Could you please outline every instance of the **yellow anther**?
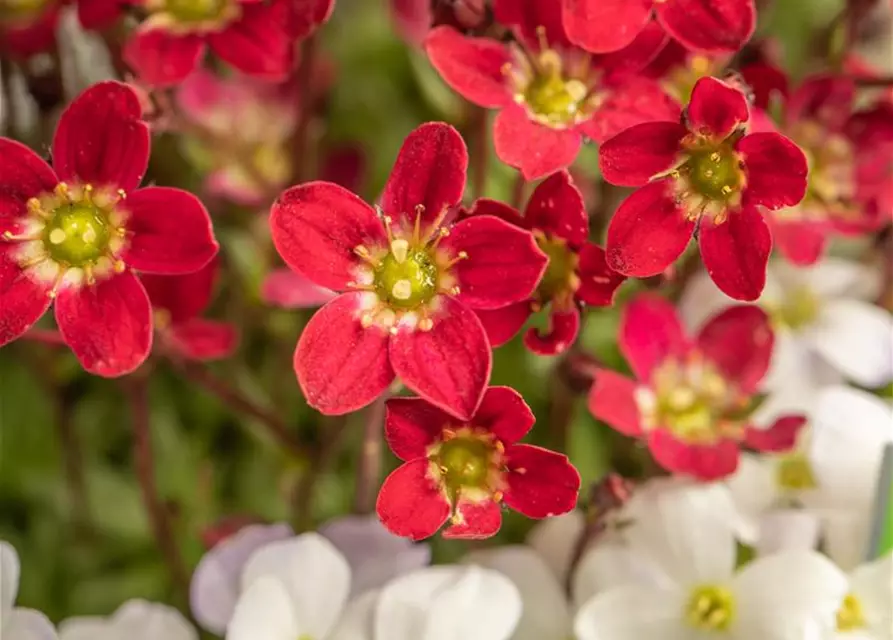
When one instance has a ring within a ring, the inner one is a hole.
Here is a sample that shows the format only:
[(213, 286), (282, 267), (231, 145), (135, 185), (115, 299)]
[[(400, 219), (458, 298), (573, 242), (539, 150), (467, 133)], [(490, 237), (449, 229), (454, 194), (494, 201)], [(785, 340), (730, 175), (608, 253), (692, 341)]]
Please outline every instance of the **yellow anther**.
[(125, 271), (126, 269), (126, 265), (123, 261), (119, 260), (115, 260), (113, 264), (114, 271), (117, 273), (121, 273)]
[(733, 189), (732, 187), (728, 185), (724, 185), (721, 189), (721, 191), (724, 195), (728, 195), (732, 193)]
[(410, 246), (409, 242), (405, 239), (401, 238), (395, 238), (390, 243), (391, 252), (395, 260), (398, 264), (402, 264), (406, 259), (408, 255)]
[(393, 297), (399, 300), (408, 300), (412, 295), (412, 282), (406, 278), (395, 282), (392, 288), (391, 293)]
[(710, 156), (710, 160), (716, 163), (720, 161), (722, 156), (719, 152), (713, 151)]
[(434, 324), (432, 319), (428, 317), (424, 317), (419, 320), (418, 327), (421, 331), (429, 331), (433, 329)]

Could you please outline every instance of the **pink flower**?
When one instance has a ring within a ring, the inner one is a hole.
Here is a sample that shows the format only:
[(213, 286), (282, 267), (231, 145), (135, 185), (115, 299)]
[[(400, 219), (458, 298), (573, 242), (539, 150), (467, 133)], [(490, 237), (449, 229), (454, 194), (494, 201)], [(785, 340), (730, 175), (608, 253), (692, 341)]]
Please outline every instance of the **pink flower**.
[(430, 537), (448, 521), (450, 525), (443, 535), (448, 538), (486, 538), (497, 533), (501, 525), (501, 503), (531, 518), (543, 518), (566, 513), (575, 507), (581, 481), (579, 474), (564, 455), (539, 447), (517, 443), (534, 425), (535, 417), (519, 394), (509, 387), (488, 387), (478, 410), (468, 419), (460, 422), (424, 400), (416, 398), (400, 398), (387, 400), (386, 438), (392, 450), (404, 463), (385, 480), (378, 497), (377, 512), (383, 523), (391, 532), (417, 540)]
[(492, 216), (480, 216), (447, 225), (449, 210), (458, 204), (464, 191), (468, 156), (463, 140), (451, 126), (431, 122), (416, 129), (405, 141), (383, 193), (379, 212), (345, 189), (329, 182), (312, 182), (286, 190), (272, 207), (271, 224), (274, 243), (286, 263), (321, 287), (343, 292), (317, 312), (302, 332), (294, 357), (296, 376), (310, 405), (327, 414), (341, 414), (361, 408), (376, 399), (398, 375), (406, 386), (436, 406), (467, 420), (478, 406), (490, 375), (492, 356), (485, 331), (473, 310), (499, 308), (530, 297), (545, 269), (547, 260), (531, 234)]
[(629, 304), (622, 316), (619, 343), (636, 379), (631, 379), (609, 370), (598, 370), (589, 397), (589, 407), (593, 415), (623, 434), (645, 440), (656, 461), (670, 472), (689, 474), (703, 480), (715, 480), (729, 475), (736, 470), (741, 445), (761, 451), (786, 451), (794, 446), (797, 433), (806, 421), (804, 416), (783, 416), (766, 430), (747, 424), (747, 410), (752, 404), (759, 384), (767, 372), (774, 343), (769, 317), (757, 306), (739, 305), (728, 308), (708, 321), (693, 340), (686, 335), (674, 308), (661, 298), (645, 294)]

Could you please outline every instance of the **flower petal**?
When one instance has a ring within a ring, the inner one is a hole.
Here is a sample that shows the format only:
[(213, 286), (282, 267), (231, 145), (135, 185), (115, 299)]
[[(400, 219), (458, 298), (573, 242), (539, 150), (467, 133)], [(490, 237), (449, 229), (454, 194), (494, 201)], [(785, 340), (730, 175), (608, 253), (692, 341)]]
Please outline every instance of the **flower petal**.
[(77, 14), (79, 23), (84, 29), (89, 31), (105, 29), (113, 26), (122, 14), (120, 4), (114, 0), (83, 0), (77, 3)]
[(170, 275), (190, 273), (202, 268), (213, 259), (219, 248), (214, 236), (209, 214), (198, 198), (189, 192), (180, 189), (165, 187), (148, 187), (134, 192), (126, 199), (126, 208), (129, 214), (125, 223), (129, 241), (121, 258), (130, 266), (145, 272)]
[(14, 245), (7, 245), (0, 238), (0, 346), (7, 344), (23, 334), (42, 317), (52, 302), (50, 294), (53, 285), (52, 281), (41, 281), (22, 270), (18, 262), (12, 255)]
[(503, 69), (505, 65), (511, 63), (511, 57), (505, 45), (491, 39), (466, 37), (449, 26), (440, 26), (431, 30), (425, 39), (424, 45), (430, 61), (447, 84), (464, 97), (477, 105), (488, 108), (505, 106), (511, 102), (511, 95)]
[(444, 539), (454, 539), (477, 540), (489, 538), (498, 533), (502, 523), (502, 514), (499, 504), (491, 500), (485, 500), (481, 502), (474, 502), (460, 498), (455, 509), (457, 521), (451, 519), (450, 525), (442, 534)]
[(298, 637), (303, 630), (300, 626), (288, 594), (282, 582), (272, 577), (264, 577), (255, 581), (247, 587), (240, 597), (226, 631), (226, 640), (256, 640), (260, 638), (267, 640), (289, 640)]
[(123, 50), (124, 61), (134, 70), (141, 81), (152, 87), (169, 87), (177, 85), (199, 66), (205, 51), (205, 41), (198, 34), (174, 34), (162, 28), (137, 29), (128, 40)]
[(2, 591), (0, 591), (0, 605), (3, 611), (10, 611), (15, 603), (18, 591), (21, 572), (21, 566), (19, 557), (15, 548), (9, 543), (0, 539), (0, 584), (4, 585)]
[(818, 262), (826, 250), (829, 240), (829, 230), (826, 224), (805, 220), (790, 220), (781, 219), (775, 215), (770, 215), (768, 220), (775, 245), (783, 257), (796, 266), (809, 266)]
[(672, 185), (667, 179), (642, 186), (622, 202), (609, 223), (606, 244), (607, 264), (614, 270), (627, 276), (642, 277), (654, 276), (662, 272), (682, 254), (691, 239), (695, 226), (694, 222), (687, 219), (684, 212), (676, 203), (670, 192)]
[(648, 0), (563, 0), (563, 19), (568, 38), (582, 48), (594, 53), (612, 52), (623, 48), (630, 44), (645, 27), (651, 15), (652, 2)]
[(520, 170), (526, 180), (533, 180), (568, 167), (575, 160), (581, 145), (581, 135), (574, 130), (564, 129), (554, 129), (530, 119), (522, 106), (510, 105), (501, 111), (496, 117), (494, 125), (494, 143), (497, 156), (505, 163)]
[(758, 557), (791, 550), (811, 550), (817, 547), (820, 539), (822, 526), (818, 516), (806, 509), (796, 508), (770, 508), (760, 518), (760, 527), (756, 550)]
[(565, 455), (537, 446), (522, 444), (516, 444), (506, 449), (507, 483), (504, 499), (506, 505), (530, 518), (540, 519), (569, 512), (576, 506), (581, 480), (580, 475)]
[(255, 2), (241, 3), (242, 16), (222, 31), (208, 33), (208, 42), (211, 49), (216, 55), (243, 73), (270, 81), (278, 81), (286, 79), (293, 66), (294, 42), (289, 31), (289, 3), (284, 0), (274, 0), (270, 2)]
[[(464, 193), (468, 163), (468, 151), (462, 138), (453, 126), (440, 122), (429, 122), (415, 129), (404, 141), (380, 199), (382, 210), (396, 219), (402, 219), (411, 227), (420, 216), (423, 230), (428, 230), (434, 224), (440, 222), (448, 208), (459, 203)], [(420, 211), (416, 210), (419, 206), (424, 208)]]
[(679, 592), (635, 585), (627, 585), (605, 591), (591, 599), (577, 613), (574, 623), (574, 630), (578, 640), (641, 640), (647, 638), (659, 638), (663, 640), (691, 640), (690, 628), (684, 622), (683, 615), (685, 604), (683, 592)]
[(703, 262), (710, 277), (722, 292), (736, 300), (753, 301), (759, 298), (765, 286), (767, 265), (772, 246), (772, 239), (768, 226), (761, 213), (754, 207), (746, 207), (738, 211), (731, 212), (727, 220), (718, 225), (707, 219), (702, 219), (699, 237), (699, 245)]
[(746, 394), (753, 393), (768, 371), (774, 345), (774, 336), (770, 319), (764, 310), (757, 306), (745, 305), (734, 305), (715, 315), (701, 329), (696, 340), (699, 349), (708, 360), (718, 367), (720, 373), (728, 380), (734, 382), (737, 389)]
[(394, 454), (403, 461), (407, 461), (426, 456), (428, 447), (442, 439), (444, 430), (451, 426), (455, 421), (453, 417), (421, 398), (392, 398), (386, 401), (385, 434), (386, 441)]
[(483, 328), (475, 313), (454, 299), (439, 295), (435, 300), (439, 308), (434, 312), (432, 330), (424, 331), (398, 325), (398, 333), (390, 340), (390, 360), (394, 370), (407, 387), (433, 404), (463, 420), (469, 420), (479, 405), (489, 379), (492, 363), (492, 354)]
[(540, 45), (544, 37), (549, 46), (562, 45), (569, 45), (563, 24), (561, 3), (557, 2), (551, 2), (504, 0), (494, 0), (493, 5), (493, 13), (497, 22), (503, 25), (510, 26), (518, 39), (522, 41), (529, 50), (536, 50)]
[(93, 85), (78, 96), (63, 112), (54, 136), (52, 153), (53, 163), (60, 180), (75, 181), (130, 191), (139, 185), (147, 168), (150, 150), (150, 134), (148, 126), (142, 119), (142, 108), (136, 92), (125, 84), (114, 81), (105, 81)]
[(535, 417), (521, 395), (512, 388), (501, 386), (491, 386), (487, 390), (477, 411), (473, 417), (473, 424), (478, 427), (489, 431), (506, 446), (516, 443), (528, 433), (535, 423)]
[(528, 299), (535, 290), (547, 267), (548, 257), (540, 250), (532, 233), (493, 216), (483, 215), (473, 215), (459, 222), (450, 228), (450, 233), (438, 246), (455, 258), (464, 251), (468, 258), (458, 260), (451, 271), (455, 275), (459, 289), (457, 300), (474, 309), (495, 309)]
[(152, 319), (150, 302), (144, 288), (131, 270), (98, 281), (92, 286), (62, 288), (55, 299), (55, 315), (59, 331), (82, 365), (90, 373), (105, 377), (117, 377), (134, 371), (147, 359), (152, 345)]
[(658, 428), (651, 431), (648, 436), (649, 447), (655, 459), (661, 466), (669, 471), (680, 474), (687, 474), (705, 482), (718, 480), (733, 474), (737, 468), (739, 453), (737, 442), (730, 439), (723, 439), (713, 444), (700, 444), (686, 442), (677, 438), (666, 428)]
[(291, 0), (292, 14), (290, 18), (290, 32), (292, 39), (300, 40), (306, 38), (317, 28), (329, 20), (334, 10), (336, 0)]
[(806, 158), (802, 150), (789, 139), (777, 133), (770, 132), (748, 134), (737, 143), (736, 148), (744, 163), (747, 176), (747, 186), (744, 195), (745, 202), (764, 206), (772, 210), (795, 205), (801, 201), (806, 193), (808, 168)]
[(522, 301), (502, 308), (490, 310), (474, 310), (484, 328), (492, 348), (501, 346), (511, 340), (521, 329), (531, 314), (530, 301)]
[(321, 306), (330, 300), (336, 295), (333, 291), (317, 285), (312, 281), (304, 276), (290, 269), (275, 269), (266, 276), (261, 287), (261, 299), (268, 304), (290, 309), (311, 308)]
[(450, 515), (450, 506), (442, 491), (430, 476), (430, 461), (426, 458), (418, 458), (400, 466), (386, 478), (382, 485), (377, 499), (376, 510), (382, 522), (387, 529), (396, 535), (407, 537), (413, 540), (420, 540), (432, 536), (446, 522)]
[(850, 577), (850, 589), (863, 605), (865, 611), (868, 624), (880, 636), (881, 630), (888, 630), (893, 628), (893, 609), (888, 605), (893, 599), (893, 582), (889, 579), (893, 572), (893, 551), (889, 551), (873, 561), (861, 565), (853, 571)]
[[(689, 128), (693, 131), (709, 137), (717, 141), (723, 140), (739, 127), (749, 121), (749, 109), (746, 98), (740, 90), (716, 78), (708, 76), (698, 80), (693, 90), (690, 102), (686, 110)], [(681, 0), (673, 0), (674, 4)]]
[(624, 75), (621, 84), (608, 92), (605, 98), (591, 119), (580, 124), (579, 129), (587, 136), (597, 142), (602, 143), (630, 127), (649, 122), (679, 122), (683, 110), (676, 100), (667, 94), (657, 82), (649, 78), (631, 77)]
[(588, 407), (594, 417), (606, 423), (617, 431), (626, 435), (635, 437), (642, 434), (639, 409), (635, 397), (637, 386), (635, 381), (612, 371), (600, 369), (596, 372), (595, 380), (588, 397)]
[(589, 219), (581, 193), (566, 170), (561, 170), (547, 178), (539, 184), (531, 195), (525, 210), (524, 217), (528, 228), (539, 230), (566, 241), (573, 247), (582, 246), (589, 238)]
[(193, 318), (170, 328), (165, 337), (177, 351), (187, 358), (195, 360), (205, 361), (221, 359), (229, 356), (236, 350), (239, 340), (239, 331), (234, 325), (200, 318)]
[(383, 225), (373, 209), (354, 194), (335, 184), (323, 182), (311, 182), (285, 190), (271, 208), (270, 223), (273, 241), (280, 255), (291, 268), (301, 273), (318, 285), (331, 289), (344, 290), (354, 278), (356, 268), (364, 263), (353, 251), (359, 246), (370, 248), (387, 245), (387, 236)]
[(141, 280), (154, 309), (166, 311), (172, 323), (177, 324), (198, 316), (202, 313), (209, 304), (219, 269), (219, 264), (216, 257), (198, 271), (177, 276), (140, 275)]
[(682, 149), (680, 140), (689, 133), (686, 127), (676, 122), (648, 122), (631, 127), (606, 141), (601, 146), (599, 152), (599, 167), (606, 181), (616, 185), (638, 187), (646, 184), (655, 176), (669, 170), (678, 164)]
[(653, 370), (668, 359), (685, 355), (688, 351), (691, 343), (685, 332), (678, 314), (671, 303), (655, 295), (643, 294), (632, 300), (626, 307), (622, 313), (619, 340), (619, 347), (637, 378), (642, 381), (650, 380)]
[(51, 192), (59, 181), (50, 166), (32, 150), (20, 142), (6, 138), (0, 138), (0, 233), (8, 230), (14, 232), (11, 221), (27, 215), (26, 201), (45, 192)]
[(756, 25), (756, 9), (754, 0), (669, 0), (665, 2), (656, 2), (654, 6), (658, 20), (671, 36), (691, 50), (715, 53), (737, 53), (753, 35)]
[(558, 311), (552, 306), (548, 318), (549, 325), (545, 332), (535, 327), (530, 328), (524, 335), (524, 344), (532, 352), (541, 355), (555, 355), (563, 352), (575, 341), (579, 332), (581, 318), (579, 310), (575, 307), (571, 307), (569, 311)]
[(579, 255), (578, 275), (580, 279), (580, 285), (576, 292), (576, 297), (588, 305), (595, 306), (610, 306), (614, 303), (614, 299), (617, 289), (626, 281), (627, 277), (615, 271), (608, 266), (604, 249), (593, 243), (586, 243)]
[(57, 634), (51, 621), (42, 613), (36, 610), (18, 607), (4, 612), (3, 631), (6, 637), (17, 640), (57, 640)]

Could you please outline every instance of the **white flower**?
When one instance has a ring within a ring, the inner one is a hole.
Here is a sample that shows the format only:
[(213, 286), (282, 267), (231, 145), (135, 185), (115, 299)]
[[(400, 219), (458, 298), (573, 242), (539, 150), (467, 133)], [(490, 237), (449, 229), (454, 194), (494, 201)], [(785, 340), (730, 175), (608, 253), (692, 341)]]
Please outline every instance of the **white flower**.
[(198, 633), (176, 609), (167, 605), (136, 599), (126, 602), (109, 617), (91, 616), (68, 618), (59, 625), (59, 640), (198, 640)]
[(0, 541), (0, 639), (5, 640), (55, 640), (57, 637), (55, 629), (45, 615), (35, 610), (14, 606), (18, 592), (21, 566), (17, 552), (10, 544), (4, 541)]
[(556, 516), (539, 521), (531, 529), (525, 542), (535, 550), (546, 563), (558, 580), (559, 584), (567, 584), (568, 576), (571, 567), (575, 546), (585, 526), (585, 519), (583, 513), (577, 509), (566, 514)]
[[(775, 346), (770, 371), (763, 383), (765, 389), (771, 390), (794, 386), (809, 388), (838, 383), (845, 378), (865, 387), (879, 387), (893, 380), (893, 315), (870, 302), (879, 295), (880, 285), (877, 269), (839, 258), (827, 258), (811, 267), (798, 268), (777, 260), (770, 263), (764, 292), (758, 302), (775, 320)], [(680, 304), (680, 311), (690, 326), (697, 326), (708, 316), (733, 302), (716, 289), (705, 273), (696, 276), (686, 290)]]
[(835, 640), (893, 640), (893, 551), (881, 558), (858, 567), (849, 575), (849, 590), (837, 614)]
[(344, 609), (350, 589), (350, 569), (345, 559), (329, 541), (316, 533), (308, 533), (296, 537), (267, 544), (255, 552), (245, 565), (242, 576), (242, 591), (226, 633), (227, 640), (325, 640), (333, 630)]
[(716, 631), (732, 640), (799, 640), (820, 635), (834, 628), (835, 615), (846, 593), (846, 578), (832, 563), (819, 554), (808, 551), (791, 551), (760, 558), (736, 572), (736, 541), (733, 529), (720, 512), (703, 508), (710, 503), (697, 487), (684, 487), (659, 494), (650, 510), (637, 515), (637, 524), (627, 533), (631, 548), (652, 563), (659, 576), (656, 580), (615, 587), (597, 594), (580, 609), (575, 621), (575, 632), (580, 640), (636, 640), (647, 638), (682, 640), (707, 637)]

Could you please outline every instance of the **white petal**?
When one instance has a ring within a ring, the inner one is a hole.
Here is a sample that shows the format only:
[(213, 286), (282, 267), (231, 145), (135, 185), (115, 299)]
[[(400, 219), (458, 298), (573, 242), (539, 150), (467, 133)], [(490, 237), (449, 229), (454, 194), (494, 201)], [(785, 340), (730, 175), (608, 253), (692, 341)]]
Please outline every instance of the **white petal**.
[(667, 586), (668, 581), (664, 575), (644, 557), (637, 553), (624, 543), (616, 541), (612, 542), (599, 542), (585, 553), (574, 576), (573, 596), (576, 606), (581, 606), (597, 595), (613, 588), (630, 584), (638, 584), (644, 586)]
[(878, 269), (847, 259), (832, 257), (827, 257), (810, 268), (798, 270), (803, 273), (803, 281), (809, 289), (825, 299), (847, 298), (851, 299), (872, 300), (877, 298), (880, 293), (881, 281)]
[(113, 629), (115, 637), (131, 640), (157, 640), (161, 638), (168, 640), (198, 640), (198, 635), (196, 631), (185, 618), (172, 606), (135, 599), (124, 603), (109, 619), (109, 629)]
[(571, 565), (575, 542), (579, 539), (585, 523), (584, 515), (577, 509), (566, 514), (545, 519), (535, 524), (528, 534), (526, 542), (538, 552), (556, 576), (560, 584), (565, 584), (567, 580), (567, 575)]
[(893, 636), (893, 550), (884, 556), (872, 562), (860, 566), (850, 575), (850, 590), (860, 602), (868, 626), (879, 640), (890, 640)]
[(379, 600), (380, 591), (372, 590), (362, 594), (348, 603), (334, 630), (325, 640), (373, 640), (375, 612)]
[(350, 589), (350, 569), (345, 559), (329, 541), (316, 533), (307, 533), (287, 540), (273, 542), (256, 551), (246, 563), (242, 578), (243, 589), (262, 576), (272, 576), (280, 581), (288, 594), (295, 617), (312, 638), (324, 638), (334, 626), (347, 600)]
[(565, 640), (571, 632), (571, 615), (563, 587), (541, 557), (528, 546), (516, 545), (473, 552), (466, 556), (465, 560), (497, 571), (511, 579), (520, 592), (523, 605), (523, 612), (515, 632), (512, 636), (512, 640)]
[(102, 634), (106, 632), (109, 624), (108, 619), (100, 616), (77, 616), (63, 620), (58, 626), (58, 635), (61, 640), (99, 640)]
[(271, 576), (262, 576), (257, 579), (242, 593), (226, 632), (226, 640), (295, 640), (308, 630), (304, 626), (300, 626), (288, 594), (280, 581)]
[(0, 630), (3, 640), (55, 640), (57, 636), (54, 626), (44, 614), (35, 610), (24, 608), (15, 608), (5, 612)]
[(11, 610), (15, 602), (18, 590), (20, 575), (20, 563), (18, 555), (14, 547), (6, 541), (0, 540), (0, 611), (6, 611)]
[(838, 300), (827, 305), (821, 312), (817, 322), (809, 329), (808, 336), (812, 348), (846, 377), (863, 386), (879, 387), (893, 380), (893, 318), (889, 312), (866, 302), (846, 300)]
[(853, 569), (859, 565), (865, 560), (869, 544), (870, 534), (871, 514), (867, 503), (864, 508), (856, 508), (821, 511), (823, 550), (839, 567), (846, 571)]
[(735, 637), (740, 639), (789, 640), (808, 637), (808, 633), (834, 628), (837, 611), (847, 591), (847, 577), (832, 563), (820, 554), (809, 551), (786, 551), (757, 559), (749, 564), (733, 579), (732, 586), (736, 607)]
[(195, 570), (190, 584), (190, 604), (193, 615), (198, 623), (207, 630), (219, 636), (224, 632), (232, 614), (241, 589), (240, 579), (245, 564), (250, 556), (259, 548), (270, 542), (287, 538), (294, 535), (290, 525), (280, 523), (271, 525), (249, 525), (215, 546), (204, 555)]
[[(685, 325), (693, 332), (703, 325), (708, 318), (734, 303), (734, 301), (721, 292), (712, 281), (706, 271), (700, 271), (691, 278), (682, 295), (677, 308)], [(767, 274), (767, 286), (770, 278), (772, 274)]]
[(747, 454), (742, 454), (736, 472), (729, 478), (725, 482), (729, 489), (738, 508), (751, 519), (756, 531), (760, 515), (778, 500), (779, 495), (775, 478), (775, 460), (770, 456), (762, 456)]
[(470, 565), (462, 570), (450, 587), (437, 593), (432, 604), (423, 635), (420, 640), (508, 640), (517, 626), (522, 614), (522, 599), (516, 586), (506, 577), (495, 571)]
[(774, 509), (762, 515), (760, 534), (757, 546), (757, 555), (763, 556), (787, 550), (812, 550), (817, 547), (820, 535), (820, 525), (819, 518), (814, 514), (804, 510), (796, 509)]
[(807, 393), (821, 386), (842, 382), (842, 377), (840, 373), (816, 354), (807, 335), (802, 332), (795, 333), (786, 328), (778, 328), (775, 332), (775, 340), (769, 370), (761, 383), (761, 388), (766, 391), (777, 392), (786, 392), (790, 390)]
[(378, 588), (397, 576), (422, 568), (430, 563), (431, 550), (429, 544), (417, 543), (390, 533), (381, 523), (377, 516), (362, 516), (352, 515), (335, 519), (320, 527), (318, 532), (329, 540), (345, 557), (351, 569), (352, 586), (351, 593), (358, 594), (368, 590)]
[(680, 592), (666, 591), (631, 585), (627, 585), (610, 590), (595, 597), (583, 606), (575, 618), (574, 627), (577, 640), (692, 640), (691, 630), (684, 625), (683, 619), (685, 595)]

